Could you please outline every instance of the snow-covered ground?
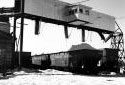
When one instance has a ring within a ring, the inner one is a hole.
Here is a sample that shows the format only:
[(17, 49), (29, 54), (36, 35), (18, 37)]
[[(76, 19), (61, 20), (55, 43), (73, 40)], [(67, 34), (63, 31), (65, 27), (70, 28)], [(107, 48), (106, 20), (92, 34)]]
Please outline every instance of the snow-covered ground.
[(33, 72), (27, 71), (28, 72), (22, 71), (18, 71), (14, 72), (14, 74), (9, 76), (8, 75), (6, 79), (2, 79), (1, 77), (0, 81), (0, 85), (125, 85), (125, 77), (113, 77), (91, 76), (83, 75), (73, 74), (69, 72), (57, 71), (58, 70), (49, 69), (47, 70), (39, 70), (39, 72), (31, 71)]

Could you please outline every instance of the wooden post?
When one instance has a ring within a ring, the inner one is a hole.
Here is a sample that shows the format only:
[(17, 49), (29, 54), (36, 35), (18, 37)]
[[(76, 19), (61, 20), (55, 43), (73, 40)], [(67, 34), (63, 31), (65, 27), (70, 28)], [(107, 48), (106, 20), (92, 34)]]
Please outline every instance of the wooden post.
[(68, 26), (66, 24), (64, 27), (65, 38), (67, 39), (69, 37), (68, 34)]
[(21, 23), (20, 36), (21, 36), (20, 39), (20, 46), (19, 59), (19, 71), (21, 68), (21, 60), (23, 48), (23, 36), (24, 24), (24, 0), (21, 0)]
[(85, 42), (85, 29), (82, 29), (82, 42)]
[(13, 42), (12, 47), (12, 68), (14, 68), (14, 64), (15, 60), (14, 62), (15, 56), (15, 47), (16, 35), (16, 22), (17, 18), (15, 17), (14, 16), (14, 21), (13, 34), (13, 39), (12, 44)]
[(40, 21), (41, 20), (37, 19), (35, 21), (35, 35), (38, 35), (39, 34), (40, 26)]

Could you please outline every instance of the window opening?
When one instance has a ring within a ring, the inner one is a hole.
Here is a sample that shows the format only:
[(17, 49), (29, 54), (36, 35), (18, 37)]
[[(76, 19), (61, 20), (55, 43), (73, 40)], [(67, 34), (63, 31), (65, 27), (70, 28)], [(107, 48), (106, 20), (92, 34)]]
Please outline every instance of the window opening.
[(89, 15), (89, 10), (85, 10), (85, 14), (88, 15)]

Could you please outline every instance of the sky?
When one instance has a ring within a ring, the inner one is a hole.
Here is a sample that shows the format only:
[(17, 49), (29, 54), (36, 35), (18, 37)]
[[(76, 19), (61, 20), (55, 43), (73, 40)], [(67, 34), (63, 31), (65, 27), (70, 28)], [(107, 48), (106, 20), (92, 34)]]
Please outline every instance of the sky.
[[(63, 26), (59, 25), (57, 25), (41, 22), (40, 34), (38, 35), (34, 35), (34, 26), (35, 28), (34, 21), (32, 20), (25, 20), (25, 24), (28, 24), (24, 26), (24, 43), (23, 50), (26, 51), (32, 52), (32, 54), (33, 54), (52, 53), (53, 52), (67, 51), (72, 45), (74, 45), (82, 43), (81, 40), (81, 30), (76, 29), (72, 28), (69, 28), (69, 35), (70, 35), (69, 39), (65, 39)], [(89, 6), (93, 8), (93, 10), (107, 14), (115, 17), (117, 21), (123, 32), (124, 34), (125, 32), (125, 9), (124, 11), (125, 5), (124, 6), (125, 0), (89, 0), (89, 1), (81, 3), (81, 4)], [(103, 42), (97, 33), (89, 31), (86, 31), (86, 43), (88, 43), (97, 49), (110, 47), (110, 41), (106, 43)], [(14, 5), (14, 0), (0, 0), (1, 5), (0, 6), (1, 7), (10, 7)], [(61, 0), (73, 4), (76, 3), (84, 0)], [(18, 38), (19, 30), (21, 29), (17, 28), (17, 36)], [(10, 19), (11, 23), (11, 27), (13, 24), (13, 19)], [(17, 24), (18, 27), (20, 27), (20, 24)], [(20, 20), (19, 20), (16, 22), (20, 22)]]

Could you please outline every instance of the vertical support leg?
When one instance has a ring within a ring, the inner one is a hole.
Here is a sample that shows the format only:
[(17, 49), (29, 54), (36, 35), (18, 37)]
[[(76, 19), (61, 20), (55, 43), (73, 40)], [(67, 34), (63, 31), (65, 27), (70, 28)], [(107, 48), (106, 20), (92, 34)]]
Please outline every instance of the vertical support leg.
[(85, 42), (85, 29), (82, 29), (82, 42)]
[(14, 16), (14, 21), (13, 34), (13, 39), (12, 43), (13, 41), (12, 50), (12, 68), (14, 68), (15, 60), (15, 47), (16, 35), (16, 22), (17, 18), (15, 17)]
[(41, 20), (37, 19), (35, 21), (35, 33), (37, 36), (40, 32), (40, 21)]
[(68, 35), (68, 26), (65, 25), (64, 28), (65, 36), (66, 40), (69, 36)]

